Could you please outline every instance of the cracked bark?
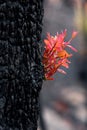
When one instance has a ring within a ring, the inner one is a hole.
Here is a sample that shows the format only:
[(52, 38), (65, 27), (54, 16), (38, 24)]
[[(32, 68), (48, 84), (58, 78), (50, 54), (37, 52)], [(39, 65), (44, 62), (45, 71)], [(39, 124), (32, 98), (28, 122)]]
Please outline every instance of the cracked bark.
[(42, 30), (43, 8), (43, 0), (0, 0), (0, 130), (36, 130), (37, 128), (37, 122), (39, 114), (39, 94), (41, 89), (43, 78), (43, 67), (41, 62), (42, 58), (41, 53), (41, 34)]

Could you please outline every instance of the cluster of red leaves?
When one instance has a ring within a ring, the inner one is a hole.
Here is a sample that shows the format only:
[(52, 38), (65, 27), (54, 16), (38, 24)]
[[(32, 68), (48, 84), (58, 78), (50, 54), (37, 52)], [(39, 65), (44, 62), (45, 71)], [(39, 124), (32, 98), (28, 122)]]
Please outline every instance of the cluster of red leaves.
[(73, 51), (77, 52), (77, 50), (73, 47), (70, 45), (73, 38), (75, 38), (77, 34), (78, 33), (74, 31), (72, 34), (71, 38), (68, 42), (64, 41), (67, 34), (67, 32), (68, 31), (64, 30), (65, 31), (59, 34), (57, 32), (57, 35), (55, 37), (50, 35), (50, 33), (47, 34), (47, 39), (44, 40), (45, 46), (45, 48), (43, 56), (43, 62), (42, 60), (44, 67), (45, 79), (48, 80), (53, 80), (53, 78), (52, 77), (55, 72), (58, 71), (64, 74), (65, 74), (67, 73), (63, 70), (59, 68), (62, 66), (68, 68), (69, 68), (69, 63), (71, 62), (67, 59), (73, 55), (71, 54), (70, 54), (64, 49), (67, 47), (71, 48)]

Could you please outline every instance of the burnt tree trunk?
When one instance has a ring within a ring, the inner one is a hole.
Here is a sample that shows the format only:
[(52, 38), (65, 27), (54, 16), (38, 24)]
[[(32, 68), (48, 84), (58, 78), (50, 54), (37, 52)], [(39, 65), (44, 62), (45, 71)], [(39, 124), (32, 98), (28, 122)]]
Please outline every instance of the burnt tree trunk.
[(40, 47), (41, 45), (41, 33), (42, 29), (43, 7), (43, 0), (0, 0), (0, 130), (36, 130), (37, 128), (37, 123), (39, 112), (39, 94), (41, 89), (43, 78), (43, 67), (41, 61), (42, 59)]

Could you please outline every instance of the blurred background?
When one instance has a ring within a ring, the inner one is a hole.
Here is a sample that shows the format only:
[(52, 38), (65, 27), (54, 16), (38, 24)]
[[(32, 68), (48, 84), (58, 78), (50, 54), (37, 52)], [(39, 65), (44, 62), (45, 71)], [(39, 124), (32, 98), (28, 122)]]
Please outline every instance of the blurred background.
[(42, 36), (43, 40), (46, 36), (46, 33), (49, 32), (53, 35), (55, 35), (57, 31), (59, 34), (62, 30), (67, 29), (67, 41), (70, 38), (73, 30), (78, 31), (78, 36), (72, 41), (72, 45), (76, 48), (78, 49), (78, 53), (75, 53), (70, 50), (68, 50), (72, 52), (74, 56), (70, 59), (71, 63), (69, 69), (66, 70), (67, 74), (68, 75), (59, 74), (61, 73), (56, 73), (54, 76), (54, 80), (52, 81), (44, 81), (43, 86), (40, 97), (41, 101), (41, 106), (40, 125), (39, 130), (87, 130), (87, 0), (45, 0), (44, 5), (44, 14), (43, 31)]

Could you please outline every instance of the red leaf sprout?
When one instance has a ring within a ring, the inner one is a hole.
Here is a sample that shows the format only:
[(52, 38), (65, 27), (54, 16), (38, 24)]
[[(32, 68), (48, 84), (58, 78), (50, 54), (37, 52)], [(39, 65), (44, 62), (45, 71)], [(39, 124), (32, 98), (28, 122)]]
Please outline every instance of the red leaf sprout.
[(44, 40), (45, 46), (45, 48), (43, 56), (43, 61), (42, 61), (44, 66), (45, 78), (47, 80), (53, 80), (53, 78), (52, 77), (55, 72), (58, 71), (64, 74), (65, 74), (67, 73), (63, 70), (59, 68), (62, 66), (66, 68), (69, 68), (69, 63), (71, 62), (67, 59), (73, 55), (71, 54), (70, 54), (64, 49), (67, 47), (71, 48), (73, 51), (77, 52), (77, 50), (73, 47), (70, 45), (73, 38), (75, 38), (77, 34), (78, 33), (74, 31), (72, 34), (71, 38), (67, 43), (65, 40), (67, 33), (67, 32), (65, 29), (63, 32), (59, 34), (58, 35), (58, 32), (56, 36), (51, 36), (49, 32), (47, 35), (47, 39)]

